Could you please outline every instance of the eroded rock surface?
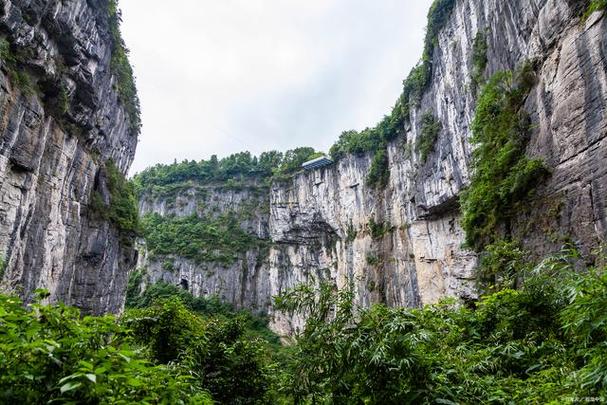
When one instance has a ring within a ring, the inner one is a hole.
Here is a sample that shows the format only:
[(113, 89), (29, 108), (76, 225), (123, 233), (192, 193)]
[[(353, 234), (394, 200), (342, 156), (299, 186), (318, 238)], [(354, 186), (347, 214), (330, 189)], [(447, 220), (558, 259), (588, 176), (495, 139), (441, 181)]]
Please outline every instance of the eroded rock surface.
[(117, 80), (111, 71), (112, 43), (107, 0), (38, 1), (0, 0), (0, 37), (10, 58), (18, 60), (19, 76), (8, 59), (2, 60), (0, 72), (0, 251), (5, 267), (1, 281), (2, 289), (20, 293), (29, 301), (35, 289), (44, 288), (51, 292), (50, 300), (76, 305), (89, 313), (119, 312), (123, 306), (128, 272), (136, 263), (136, 253), (126, 235), (122, 235), (115, 226), (92, 212), (91, 199), (95, 190), (106, 202), (109, 198), (105, 168), (110, 159), (125, 174), (133, 160), (138, 134), (116, 92)]
[[(171, 271), (161, 271), (159, 261), (143, 258), (139, 265), (147, 268), (150, 282), (162, 279), (177, 284), (184, 279), (195, 294), (217, 294), (236, 305), (251, 307), (271, 314), (274, 329), (285, 335), (302, 326), (302, 319), (274, 312), (271, 297), (302, 282), (332, 279), (341, 287), (353, 281), (357, 302), (363, 305), (380, 302), (395, 306), (419, 306), (447, 296), (475, 298), (474, 271), (477, 255), (463, 248), (464, 235), (460, 225), (458, 202), (461, 191), (469, 184), (472, 148), (470, 126), (474, 117), (477, 93), (473, 84), (473, 43), (479, 32), (486, 36), (488, 64), (484, 73), (485, 78), (500, 70), (513, 70), (530, 60), (537, 66), (537, 80), (524, 106), (532, 117), (533, 131), (527, 154), (544, 159), (553, 172), (515, 221), (513, 232), (535, 256), (557, 251), (565, 240), (573, 240), (587, 255), (603, 241), (606, 235), (607, 140), (606, 91), (607, 18), (599, 11), (584, 21), (580, 18), (587, 2), (555, 0), (458, 0), (448, 21), (438, 35), (432, 67), (432, 80), (417, 108), (413, 109), (404, 134), (388, 146), (390, 176), (386, 189), (374, 190), (365, 182), (372, 156), (348, 156), (330, 167), (296, 175), (292, 180), (273, 183), (266, 199), (242, 195), (237, 198), (268, 204), (269, 214), (261, 210), (257, 226), (242, 225), (270, 243), (267, 255), (260, 257), (260, 252), (249, 252), (228, 269), (212, 264), (201, 265), (176, 258), (178, 265)], [(430, 111), (443, 126), (434, 149), (424, 162), (414, 148), (421, 131), (421, 116)], [(233, 209), (234, 194), (216, 190), (212, 206), (221, 211)], [(175, 197), (159, 198), (151, 205), (145, 195), (141, 203), (144, 211), (166, 214), (165, 204)], [(185, 207), (198, 205), (195, 194), (185, 192), (176, 199)], [(176, 215), (192, 213), (188, 209)]]

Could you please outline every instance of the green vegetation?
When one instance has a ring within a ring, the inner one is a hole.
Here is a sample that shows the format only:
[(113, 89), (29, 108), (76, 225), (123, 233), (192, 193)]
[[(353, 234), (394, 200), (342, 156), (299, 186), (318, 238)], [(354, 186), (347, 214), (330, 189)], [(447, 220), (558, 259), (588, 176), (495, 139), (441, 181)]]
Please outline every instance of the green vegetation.
[(385, 148), (388, 142), (396, 138), (404, 129), (404, 120), (402, 99), (399, 99), (393, 108), (392, 112), (389, 116), (385, 116), (382, 121), (372, 128), (367, 128), (360, 132), (352, 130), (343, 132), (336, 143), (332, 146), (329, 152), (331, 156), (334, 160), (338, 160), (348, 154), (363, 154), (369, 152), (375, 152)]
[(144, 269), (139, 268), (129, 273), (126, 294), (126, 307), (129, 308), (137, 307), (136, 301), (142, 293), (141, 288), (141, 284), (143, 280), (145, 273)]
[(174, 266), (174, 262), (170, 260), (165, 260), (162, 265), (163, 270), (170, 271), (172, 271), (171, 272), (175, 270)]
[(472, 126), (473, 135), (472, 142), (476, 144), (472, 165), (474, 171), (469, 189), (464, 192), (461, 199), (463, 215), (463, 227), (466, 232), (466, 241), (469, 246), (480, 251), (483, 247), (500, 239), (500, 235), (508, 237), (510, 220), (519, 206), (548, 174), (548, 170), (542, 160), (525, 158), (525, 150), (529, 139), (530, 125), (529, 118), (523, 109), (524, 102), (534, 82), (534, 73), (531, 66), (527, 64), (517, 72), (500, 72), (494, 75), (484, 87), (479, 99), (475, 116)]
[(422, 162), (425, 162), (432, 151), (440, 133), (442, 126), (440, 122), (435, 117), (431, 112), (427, 112), (422, 116), (421, 131), (416, 144), (416, 149), (420, 156)]
[(302, 163), (321, 155), (312, 148), (302, 147), (282, 153), (276, 151), (264, 152), (258, 157), (251, 155), (249, 151), (234, 154), (220, 160), (214, 154), (209, 160), (176, 162), (170, 165), (159, 164), (136, 175), (133, 180), (138, 194), (148, 193), (166, 195), (170, 194), (191, 183), (204, 184), (223, 183), (233, 188), (242, 187), (244, 180), (279, 178), (300, 171)]
[(368, 128), (360, 132), (351, 130), (343, 132), (338, 140), (330, 149), (330, 154), (334, 160), (338, 160), (347, 154), (360, 154), (385, 149), (388, 142), (396, 138), (404, 129), (405, 122), (409, 120), (410, 107), (418, 104), (421, 100), (421, 95), (431, 81), (432, 59), (438, 33), (446, 22), (455, 4), (455, 0), (435, 0), (428, 14), (428, 24), (422, 61), (413, 69), (403, 84), (403, 93), (394, 106), (390, 115), (385, 116), (382, 121), (372, 128)]
[(85, 130), (69, 120), (66, 114), (69, 110), (70, 106), (70, 97), (65, 87), (61, 82), (61, 77), (65, 71), (65, 65), (59, 60), (55, 61), (57, 66), (57, 74), (53, 76), (36, 71), (29, 70), (28, 62), (36, 58), (31, 48), (20, 48), (9, 43), (6, 38), (0, 38), (0, 58), (13, 86), (21, 91), (21, 93), (27, 97), (37, 95), (44, 104), (46, 112), (50, 115), (55, 118), (56, 122), (66, 131), (73, 135), (80, 135)]
[(0, 280), (1, 282), (5, 274), (7, 265), (6, 259), (4, 257), (0, 256)]
[(103, 219), (111, 221), (122, 232), (134, 234), (138, 234), (140, 230), (138, 206), (138, 202), (135, 193), (134, 185), (124, 177), (112, 160), (106, 162), (104, 172), (106, 176), (107, 186), (110, 196), (108, 206), (104, 201), (102, 195), (97, 191), (93, 191), (91, 202), (91, 207), (93, 211)]
[(379, 266), (382, 262), (382, 260), (379, 256), (371, 254), (370, 254), (366, 257), (366, 261), (369, 266), (375, 267)]
[(516, 288), (520, 277), (526, 269), (526, 265), (523, 260), (530, 254), (523, 250), (518, 242), (501, 240), (486, 246), (480, 257), (480, 263), (476, 273), (477, 279), (480, 289), (491, 292), (495, 290), (499, 290), (509, 288)]
[(145, 273), (141, 270), (136, 272), (131, 273), (129, 277), (129, 290), (127, 293), (126, 308), (133, 309), (141, 309), (149, 307), (156, 301), (162, 299), (177, 298), (190, 310), (202, 315), (227, 315), (234, 312), (229, 305), (221, 302), (217, 297), (207, 298), (200, 298), (192, 296), (188, 291), (180, 287), (161, 282), (148, 286), (145, 291), (141, 292), (139, 288)]
[(0, 60), (4, 62), (4, 63), (9, 62), (12, 56), (11, 54), (9, 42), (4, 38), (0, 38)]
[(276, 380), (271, 350), (277, 351), (278, 338), (267, 329), (265, 320), (244, 312), (237, 312), (213, 300), (196, 299), (166, 285), (159, 286), (150, 293), (156, 296), (153, 301), (141, 300), (147, 304), (130, 310), (119, 320), (111, 316), (81, 318), (79, 311), (62, 305), (44, 306), (37, 303), (26, 307), (16, 298), (0, 296), (0, 403), (94, 403), (105, 404), (124, 403), (209, 404), (218, 402), (239, 404), (272, 403), (275, 395), (271, 390)]
[[(27, 62), (36, 58), (31, 48), (13, 46), (4, 38), (0, 38), (0, 59), (5, 67), (12, 82), (26, 96), (38, 94), (44, 102), (48, 112), (54, 116), (62, 127), (72, 133), (78, 134), (84, 131), (64, 116), (69, 108), (69, 96), (61, 84), (60, 76), (65, 73), (65, 66), (60, 59), (56, 60), (58, 75), (52, 76), (28, 70)], [(116, 0), (108, 0), (108, 17), (110, 33), (112, 40), (112, 50), (110, 68), (116, 79), (115, 88), (129, 118), (130, 124), (134, 134), (138, 134), (141, 128), (140, 105), (133, 71), (128, 58), (128, 50), (123, 40), (120, 32), (121, 16)]]
[(425, 90), (430, 83), (432, 71), (432, 62), (438, 34), (447, 21), (455, 5), (455, 0), (435, 0), (430, 9), (422, 59), (418, 65), (412, 70), (403, 84), (403, 93), (398, 99), (390, 114), (385, 116), (375, 127), (367, 128), (360, 132), (352, 130), (343, 132), (336, 143), (330, 149), (330, 154), (333, 159), (338, 160), (349, 154), (356, 154), (373, 153), (374, 155), (367, 181), (372, 187), (381, 188), (385, 187), (389, 176), (389, 172), (386, 149), (388, 142), (393, 140), (404, 131), (405, 122), (408, 122), (411, 108), (418, 105)]
[[(179, 286), (171, 285), (163, 282), (159, 282), (150, 286), (143, 292), (137, 291), (127, 295), (126, 307), (130, 309), (142, 309), (150, 307), (157, 301), (176, 298), (180, 300), (187, 309), (195, 313), (204, 317), (220, 317), (225, 319), (237, 317), (241, 320), (247, 329), (246, 334), (261, 338), (270, 344), (278, 347), (280, 342), (278, 337), (267, 328), (267, 319), (262, 316), (256, 315), (244, 310), (237, 310), (231, 305), (221, 301), (217, 296), (203, 297), (195, 297), (190, 293)], [(129, 283), (138, 286), (141, 282), (141, 276), (134, 273), (129, 277)]]
[(216, 217), (209, 217), (201, 218), (195, 215), (184, 217), (164, 217), (157, 214), (146, 215), (142, 220), (143, 236), (145, 237), (148, 250), (151, 256), (161, 256), (176, 255), (199, 262), (216, 262), (229, 265), (235, 262), (241, 254), (255, 247), (261, 247), (265, 242), (242, 230), (238, 217), (233, 213), (227, 213)]
[[(523, 262), (520, 248), (508, 241), (491, 248), (484, 264), (491, 274), (517, 274), (517, 291), (504, 284), (498, 290), (465, 307), (448, 300), (422, 308), (389, 308), (380, 304), (364, 309), (353, 305), (353, 287), (338, 290), (330, 284), (300, 286), (277, 297), (275, 306), (286, 313), (304, 312), (309, 319), (290, 347), (280, 347), (277, 337), (267, 329), (265, 320), (223, 304), (216, 298), (195, 298), (179, 287), (160, 283), (129, 297), (127, 313), (120, 320), (113, 317), (81, 317), (77, 310), (63, 306), (24, 305), (18, 299), (0, 295), (0, 402), (59, 403), (212, 403), (319, 403), (418, 404), (491, 403), (567, 403), (579, 398), (607, 398), (607, 268), (584, 268), (576, 255), (567, 253), (546, 259), (535, 267)], [(134, 273), (130, 287), (140, 282), (140, 274)], [(378, 286), (372, 281), (368, 288), (375, 290)]]
[(384, 222), (376, 222), (374, 218), (371, 218), (368, 225), (369, 232), (373, 239), (381, 239), (385, 235), (392, 231), (392, 227), (388, 223)]
[(479, 31), (474, 40), (472, 58), (472, 76), (471, 80), (474, 91), (477, 89), (480, 84), (484, 83), (484, 75), (488, 62), (487, 51), (488, 53), (488, 46), (485, 32)]
[(211, 403), (209, 396), (193, 379), (191, 373), (180, 365), (171, 364), (162, 365), (155, 362), (139, 347), (135, 345), (131, 333), (113, 317), (81, 317), (78, 310), (60, 305), (55, 306), (31, 305), (27, 308), (16, 298), (0, 295), (0, 378), (0, 403), (95, 403), (104, 404), (140, 402), (145, 403), (188, 403), (192, 400), (198, 403)]
[(220, 403), (252, 404), (264, 401), (271, 402), (269, 396), (270, 386), (273, 378), (268, 346), (262, 339), (248, 336), (244, 321), (238, 317), (218, 317), (204, 318), (190, 311), (177, 299), (160, 300), (148, 308), (128, 312), (124, 322), (133, 332), (136, 343), (148, 348), (151, 357), (159, 364), (178, 364), (190, 372), (195, 386), (203, 387), (210, 392), (214, 400)]
[[(385, 187), (389, 176), (387, 145), (404, 131), (404, 127), (409, 118), (410, 104), (417, 105), (431, 78), (432, 60), (438, 34), (446, 22), (455, 4), (455, 0), (435, 0), (428, 15), (428, 25), (422, 61), (410, 74), (404, 84), (403, 94), (397, 100), (390, 114), (385, 116), (376, 126), (362, 131), (346, 131), (341, 134), (338, 140), (330, 149), (330, 155), (334, 160), (338, 160), (349, 154), (357, 154), (374, 153), (373, 159), (367, 181), (370, 186), (378, 188)], [(288, 151), (284, 154), (274, 151), (263, 153), (258, 158), (247, 152), (238, 153), (220, 160), (213, 156), (207, 161), (186, 161), (169, 165), (156, 165), (135, 176), (135, 183), (139, 194), (146, 192), (166, 195), (182, 188), (190, 182), (201, 184), (207, 184), (215, 182), (228, 183), (233, 187), (242, 187), (242, 180), (254, 178), (281, 180), (301, 169), (301, 164), (322, 154), (305, 147)]]
[(389, 164), (388, 153), (386, 148), (380, 148), (375, 154), (372, 160), (371, 165), (369, 171), (367, 175), (366, 181), (369, 186), (382, 189), (386, 187), (388, 183), (389, 179)]
[(294, 403), (445, 404), (470, 403), (569, 403), (578, 398), (607, 398), (607, 315), (604, 309), (607, 304), (607, 272), (603, 269), (590, 269), (580, 273), (574, 271), (575, 261), (568, 257), (556, 257), (545, 261), (527, 275), (525, 285), (519, 290), (507, 289), (485, 297), (468, 309), (449, 301), (420, 309), (393, 308), (377, 305), (368, 310), (352, 307), (353, 292), (346, 290), (338, 291), (326, 284), (319, 292), (309, 286), (303, 286), (278, 298), (276, 304), (285, 311), (311, 314), (306, 326), (296, 341), (286, 371), (289, 376), (282, 390)]
[(589, 5), (583, 16), (583, 20), (585, 20), (593, 13), (597, 11), (604, 10), (607, 8), (607, 0), (592, 0)]
[(140, 109), (140, 102), (138, 96), (133, 70), (128, 58), (129, 51), (125, 44), (120, 32), (121, 14), (116, 0), (109, 0), (108, 7), (108, 14), (110, 31), (112, 39), (111, 69), (116, 78), (116, 89), (120, 99), (129, 117), (131, 127), (136, 136), (140, 131), (141, 126)]
[(346, 242), (349, 243), (353, 242), (356, 238), (358, 234), (358, 232), (351, 221), (350, 222), (348, 225), (346, 232)]
[(14, 85), (21, 90), (24, 95), (29, 96), (36, 94), (39, 90), (27, 71), (23, 67), (21, 62), (23, 56), (11, 48), (10, 43), (4, 38), (0, 38), (0, 59), (7, 70), (9, 78)]
[(436, 48), (438, 34), (446, 23), (455, 5), (455, 0), (435, 0), (432, 5), (428, 13), (428, 21), (424, 43), (424, 49), (421, 60), (415, 68), (414, 67), (403, 83), (403, 93), (401, 97), (403, 101), (403, 109), (402, 114), (408, 121), (411, 108), (417, 106), (421, 100), (424, 91), (430, 83), (432, 78), (432, 68), (435, 46)]

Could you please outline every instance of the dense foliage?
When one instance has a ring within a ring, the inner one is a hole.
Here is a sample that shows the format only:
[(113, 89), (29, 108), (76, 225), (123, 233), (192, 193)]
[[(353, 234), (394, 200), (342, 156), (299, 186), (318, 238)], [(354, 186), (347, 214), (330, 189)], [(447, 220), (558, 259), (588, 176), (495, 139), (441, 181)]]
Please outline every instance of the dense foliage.
[(399, 404), (514, 403), (561, 403), (581, 401), (585, 398), (607, 399), (607, 315), (604, 310), (607, 300), (607, 271), (593, 269), (576, 274), (572, 258), (560, 257), (544, 261), (527, 276), (524, 287), (519, 290), (506, 289), (485, 297), (470, 308), (457, 306), (448, 301), (421, 309), (390, 308), (380, 305), (367, 309), (354, 308), (351, 303), (352, 293), (347, 290), (337, 291), (326, 284), (319, 293), (307, 285), (279, 297), (277, 304), (286, 311), (300, 311), (310, 315), (307, 325), (297, 341), (286, 373), (291, 376), (283, 390), (297, 403)]
[(135, 345), (129, 331), (113, 317), (81, 317), (78, 310), (60, 305), (55, 306), (31, 305), (27, 308), (18, 299), (0, 295), (0, 403), (96, 403), (107, 404), (140, 402), (145, 403), (210, 403), (204, 390), (196, 385), (189, 371), (177, 365), (156, 365)]
[(487, 54), (488, 50), (488, 44), (485, 32), (479, 31), (476, 36), (473, 43), (472, 62), (472, 73), (471, 82), (473, 90), (476, 91), (479, 85), (484, 82), (484, 75), (488, 62), (488, 58)]
[(120, 31), (120, 25), (122, 21), (120, 9), (119, 11), (117, 0), (109, 0), (108, 7), (108, 13), (110, 32), (112, 39), (111, 72), (116, 76), (116, 89), (120, 99), (129, 117), (131, 127), (136, 135), (139, 133), (141, 128), (140, 103), (135, 82), (134, 73), (128, 57), (129, 51), (125, 44)]
[(140, 294), (122, 319), (111, 317), (81, 317), (77, 310), (60, 305), (50, 306), (35, 304), (26, 307), (17, 299), (0, 295), (0, 402), (155, 403), (210, 403), (211, 398), (221, 403), (322, 403), (351, 404), (560, 403), (607, 399), (607, 268), (583, 269), (574, 253), (550, 258), (533, 267), (524, 262), (519, 247), (503, 243), (496, 247), (484, 265), (496, 274), (513, 275), (521, 281), (515, 291), (510, 284), (495, 285), (497, 291), (466, 307), (447, 301), (419, 309), (389, 308), (379, 304), (364, 310), (353, 305), (353, 288), (337, 289), (331, 284), (303, 285), (276, 298), (276, 307), (286, 312), (304, 312), (309, 320), (289, 348), (281, 348), (262, 320), (218, 302), (216, 298), (195, 298), (178, 287), (159, 283)]
[(472, 162), (473, 174), (469, 188), (462, 195), (463, 227), (466, 232), (466, 241), (469, 246), (479, 250), (500, 238), (500, 234), (508, 236), (510, 220), (520, 205), (549, 172), (542, 160), (525, 157), (525, 149), (529, 140), (530, 120), (523, 108), (524, 102), (534, 82), (535, 76), (531, 66), (527, 64), (515, 73), (506, 71), (496, 73), (484, 87), (479, 99), (472, 127), (473, 134), (472, 141), (476, 146)]
[(214, 399), (221, 403), (244, 404), (257, 403), (265, 399), (269, 402), (270, 389), (273, 379), (273, 364), (268, 350), (270, 346), (262, 338), (249, 334), (246, 318), (235, 316), (221, 316), (203, 317), (188, 309), (179, 299), (170, 298), (156, 301), (148, 308), (132, 310), (128, 312), (123, 322), (132, 332), (136, 343), (146, 348), (149, 355), (156, 364), (176, 364), (187, 369), (194, 379), (193, 386), (203, 387), (211, 393)]
[(104, 219), (112, 222), (120, 231), (133, 234), (139, 233), (140, 229), (138, 203), (133, 183), (127, 180), (112, 160), (106, 162), (104, 171), (107, 181), (107, 186), (109, 193), (109, 204), (105, 203), (100, 192), (94, 190), (91, 200), (91, 206), (93, 211)]
[(6, 261), (4, 257), (0, 256), (0, 280), (1, 282), (3, 278), (6, 270), (7, 265)]
[(180, 187), (190, 182), (195, 182), (199, 184), (226, 183), (251, 179), (268, 179), (273, 176), (278, 177), (293, 173), (301, 169), (301, 165), (305, 162), (321, 155), (312, 148), (306, 147), (300, 147), (284, 153), (275, 151), (265, 152), (258, 157), (246, 152), (237, 153), (221, 159), (214, 155), (208, 160), (175, 162), (169, 165), (159, 164), (145, 170), (133, 178), (139, 194), (146, 192), (165, 194), (174, 187)]
[(156, 214), (146, 215), (142, 220), (142, 233), (145, 238), (148, 251), (153, 256), (157, 255), (164, 256), (174, 255), (193, 260), (200, 263), (205, 262), (216, 262), (228, 265), (238, 259), (239, 255), (257, 246), (261, 247), (265, 243), (241, 228), (238, 217), (232, 211), (215, 217), (210, 217), (201, 218), (195, 215), (180, 217), (163, 216)]
[(202, 404), (218, 402), (235, 404), (272, 403), (275, 365), (270, 352), (278, 347), (278, 338), (267, 329), (265, 321), (246, 312), (238, 312), (214, 299), (195, 298), (176, 287), (161, 285), (151, 289), (152, 300), (143, 299), (137, 309), (129, 310), (123, 318), (105, 317), (81, 317), (78, 310), (61, 305), (47, 306), (36, 303), (25, 307), (19, 299), (0, 295), (0, 403), (99, 403), (103, 404), (130, 403)]
[(434, 149), (435, 144), (442, 128), (441, 124), (430, 111), (422, 116), (420, 135), (415, 146), (420, 156), (421, 161), (425, 162), (430, 154)]
[[(133, 309), (142, 309), (150, 307), (159, 300), (176, 298), (180, 300), (187, 309), (195, 313), (204, 317), (212, 317), (233, 318), (238, 317), (246, 327), (247, 334), (258, 337), (275, 346), (279, 345), (278, 337), (267, 328), (267, 319), (263, 316), (253, 314), (245, 310), (237, 310), (231, 305), (220, 300), (218, 296), (195, 297), (188, 291), (179, 286), (173, 285), (163, 282), (158, 282), (147, 287), (144, 291), (140, 291), (138, 287), (133, 287), (127, 296), (126, 304), (126, 308)], [(129, 279), (129, 284), (139, 286), (142, 280), (143, 272), (132, 272)]]
[(382, 148), (377, 151), (373, 157), (369, 171), (366, 178), (367, 184), (373, 187), (382, 189), (386, 187), (388, 183), (390, 174), (389, 169), (389, 164), (388, 153), (386, 148)]

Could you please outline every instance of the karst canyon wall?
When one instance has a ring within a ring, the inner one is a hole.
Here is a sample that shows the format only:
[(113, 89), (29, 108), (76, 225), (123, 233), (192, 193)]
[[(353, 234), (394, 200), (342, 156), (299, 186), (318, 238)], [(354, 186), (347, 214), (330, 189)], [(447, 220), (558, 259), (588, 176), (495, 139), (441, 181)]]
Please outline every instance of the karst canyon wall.
[[(475, 298), (474, 271), (478, 255), (463, 247), (464, 233), (460, 225), (459, 195), (470, 181), (471, 129), (477, 98), (473, 83), (473, 43), (480, 32), (487, 40), (487, 65), (483, 72), (485, 78), (501, 70), (513, 70), (530, 60), (535, 66), (537, 79), (524, 105), (532, 120), (532, 136), (526, 151), (529, 156), (543, 158), (552, 173), (513, 222), (512, 233), (528, 249), (538, 256), (559, 250), (565, 240), (574, 241), (587, 255), (604, 240), (606, 228), (607, 154), (606, 78), (607, 22), (601, 11), (582, 18), (587, 2), (558, 0), (458, 0), (445, 25), (438, 32), (432, 60), (432, 79), (400, 137), (388, 144), (389, 178), (386, 188), (370, 187), (365, 180), (371, 164), (371, 154), (349, 155), (328, 167), (297, 174), (290, 180), (275, 181), (269, 186), (250, 181), (238, 188), (217, 184), (175, 186), (170, 195), (145, 192), (140, 201), (141, 212), (182, 216), (239, 213), (243, 229), (267, 243), (241, 254), (229, 265), (210, 262), (197, 262), (174, 255), (141, 255), (139, 265), (144, 273), (143, 285), (161, 280), (188, 288), (194, 295), (217, 295), (237, 306), (270, 313), (274, 330), (287, 334), (302, 326), (302, 319), (273, 311), (272, 297), (300, 283), (333, 280), (340, 288), (353, 282), (357, 303), (364, 305), (380, 302), (395, 306), (418, 306), (450, 296), (466, 299)], [(421, 117), (430, 111), (442, 125), (435, 147), (424, 162), (413, 146), (420, 135)]]
[(102, 209), (111, 204), (108, 183), (109, 166), (122, 174), (126, 173), (133, 159), (137, 142), (138, 117), (124, 105), (139, 110), (135, 94), (131, 100), (125, 98), (125, 72), (116, 73), (126, 66), (118, 28), (118, 17), (114, 1), (102, 0), (38, 1), (21, 0), (2, 0), (0, 6), (0, 252), (2, 259), (1, 290), (20, 294), (29, 301), (37, 288), (50, 291), (50, 301), (76, 305), (88, 313), (118, 312), (122, 309), (128, 273), (137, 260), (131, 236), (93, 207), (94, 198)]
[[(174, 185), (168, 193), (144, 190), (139, 202), (141, 215), (156, 213), (164, 216), (220, 218), (231, 214), (244, 232), (258, 241), (221, 259), (195, 260), (178, 255), (151, 253), (142, 239), (139, 244), (138, 271), (142, 288), (161, 280), (186, 288), (195, 295), (218, 295), (235, 306), (269, 314), (273, 330), (286, 335), (301, 327), (303, 319), (274, 311), (271, 298), (301, 283), (329, 280), (341, 288), (352, 283), (358, 305), (381, 302), (394, 306), (419, 306), (449, 296), (474, 300), (477, 254), (465, 248), (459, 200), (471, 177), (472, 150), (471, 129), (479, 93), (475, 83), (474, 42), (481, 34), (486, 41), (486, 60), (481, 75), (485, 80), (495, 73), (533, 63), (536, 79), (524, 105), (533, 125), (526, 155), (543, 159), (552, 172), (510, 224), (512, 235), (537, 257), (559, 250), (565, 240), (574, 242), (588, 258), (606, 236), (607, 140), (606, 21), (603, 10), (584, 17), (587, 0), (457, 0), (437, 33), (431, 57), (431, 77), (397, 137), (387, 145), (388, 181), (379, 189), (367, 181), (374, 154), (349, 154), (327, 167), (275, 180), (248, 178), (237, 184), (187, 182)], [(90, 313), (120, 312), (123, 305), (128, 275), (137, 260), (132, 230), (111, 212), (117, 173), (126, 173), (134, 156), (139, 126), (137, 96), (125, 80), (125, 54), (119, 35), (115, 2), (104, 0), (37, 1), (5, 0), (0, 2), (0, 218), (1, 290), (16, 292), (30, 300), (38, 287), (50, 290), (50, 301), (77, 305)], [(440, 123), (440, 132), (429, 155), (423, 157), (416, 147), (421, 136), (423, 117), (430, 114)]]

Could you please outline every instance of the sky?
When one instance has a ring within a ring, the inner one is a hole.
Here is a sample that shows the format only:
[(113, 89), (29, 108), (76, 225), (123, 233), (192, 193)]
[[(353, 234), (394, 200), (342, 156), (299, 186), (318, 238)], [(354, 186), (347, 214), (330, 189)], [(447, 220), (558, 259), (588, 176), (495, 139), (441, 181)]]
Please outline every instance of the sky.
[(421, 56), (427, 11), (432, 0), (177, 0), (122, 0), (123, 22), (122, 31), (136, 75), (142, 110), (143, 126), (131, 174), (157, 163), (206, 159), (215, 154), (220, 157), (247, 150), (256, 155), (269, 150), (286, 150), (301, 146), (310, 146), (326, 152), (343, 131), (374, 126), (391, 109), (402, 90), (402, 81)]

